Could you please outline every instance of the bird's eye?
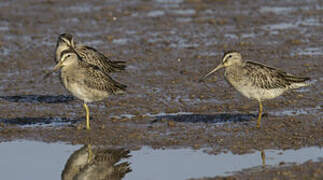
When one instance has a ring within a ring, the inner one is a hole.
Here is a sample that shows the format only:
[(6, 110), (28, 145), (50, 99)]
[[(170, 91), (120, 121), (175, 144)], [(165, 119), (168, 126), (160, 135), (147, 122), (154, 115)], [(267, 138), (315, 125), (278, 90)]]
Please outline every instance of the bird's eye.
[(66, 59), (68, 58), (72, 55), (69, 54), (64, 57), (62, 57), (62, 61), (68, 60)]
[(229, 55), (228, 58), (231, 58), (232, 56), (233, 55)]

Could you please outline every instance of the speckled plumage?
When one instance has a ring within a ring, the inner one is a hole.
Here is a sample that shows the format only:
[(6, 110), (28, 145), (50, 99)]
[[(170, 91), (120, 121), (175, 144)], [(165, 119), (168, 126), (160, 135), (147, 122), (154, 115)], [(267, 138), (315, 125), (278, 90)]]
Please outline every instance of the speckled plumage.
[(123, 92), (126, 88), (126, 86), (114, 80), (107, 74), (103, 72), (97, 67), (87, 63), (79, 60), (76, 54), (71, 51), (63, 51), (69, 55), (64, 61), (71, 61), (71, 63), (67, 65), (62, 67), (61, 72), (61, 78), (65, 87), (69, 90), (72, 94), (85, 102), (99, 101), (107, 97), (112, 94), (119, 94)]
[(247, 61), (244, 66), (244, 69), (246, 69), (247, 73), (246, 75), (252, 77), (252, 79), (253, 85), (262, 88), (266, 89), (281, 88), (293, 88), (298, 87), (294, 85), (300, 83), (301, 83), (300, 86), (307, 85), (307, 83), (303, 84), (305, 81), (310, 80), (310, 78), (304, 77), (298, 77), (278, 69), (254, 62), (250, 61)]
[(60, 55), (60, 59), (55, 67), (55, 70), (61, 69), (60, 77), (66, 89), (71, 92), (74, 96), (84, 101), (84, 107), (86, 111), (86, 115), (87, 129), (89, 129), (89, 110), (86, 104), (90, 102), (100, 101), (109, 96), (113, 94), (121, 94), (125, 92), (126, 86), (114, 80), (105, 72), (96, 66), (87, 63), (81, 60), (79, 56), (73, 48), (62, 51)]
[(128, 158), (131, 156), (129, 150), (119, 149), (108, 149), (94, 148), (90, 145), (84, 145), (82, 148), (74, 152), (69, 158), (66, 164), (61, 176), (63, 180), (72, 180), (77, 179), (79, 180), (84, 179), (107, 180), (105, 179), (114, 180), (120, 180), (128, 173), (132, 171), (128, 162), (120, 162), (120, 161)]
[(305, 82), (310, 78), (300, 77), (294, 76), (290, 74), (277, 69), (254, 62), (250, 61), (247, 61), (240, 64), (233, 65), (225, 68), (225, 76), (229, 83), (234, 86), (237, 90), (247, 97), (252, 98), (258, 100), (262, 100), (271, 99), (279, 96), (289, 89), (292, 89), (308, 85), (309, 84)]
[(91, 47), (85, 46), (76, 46), (75, 49), (79, 54), (82, 58), (83, 60), (90, 64), (94, 65), (98, 67), (105, 72), (117, 72), (125, 70), (126, 66), (126, 62), (122, 61), (113, 61), (95, 49)]
[(64, 33), (59, 36), (56, 47), (56, 63), (60, 57), (61, 52), (72, 47), (81, 58), (84, 61), (89, 64), (96, 66), (102, 70), (103, 71), (109, 73), (113, 72), (117, 72), (125, 70), (126, 66), (126, 62), (124, 61), (113, 61), (111, 60), (103, 54), (91, 47), (87, 46), (79, 45), (75, 45), (72, 35), (67, 33)]
[(225, 68), (225, 76), (226, 80), (242, 94), (247, 97), (258, 100), (260, 108), (258, 119), (258, 127), (260, 126), (260, 122), (262, 109), (262, 105), (261, 103), (263, 100), (272, 99), (282, 94), (289, 89), (293, 89), (309, 85), (308, 81), (311, 78), (303, 77), (298, 77), (275, 68), (271, 67), (258, 63), (250, 61), (243, 61), (241, 54), (237, 52), (233, 51), (228, 51), (222, 58), (222, 63), (209, 73), (205, 75), (202, 79), (204, 79), (216, 71), (221, 68)]

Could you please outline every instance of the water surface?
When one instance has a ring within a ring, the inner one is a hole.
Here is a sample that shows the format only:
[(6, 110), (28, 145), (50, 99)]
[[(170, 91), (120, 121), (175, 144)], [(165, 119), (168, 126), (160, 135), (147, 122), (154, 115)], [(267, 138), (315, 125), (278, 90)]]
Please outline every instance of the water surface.
[[(317, 160), (323, 155), (323, 149), (316, 147), (310, 147), (297, 150), (264, 150), (265, 159), (262, 159), (261, 152), (257, 151), (247, 154), (239, 155), (229, 152), (216, 155), (205, 153), (206, 150), (193, 150), (188, 148), (170, 149), (158, 149), (156, 150), (146, 146), (137, 151), (128, 151), (121, 148), (101, 147), (99, 152), (94, 146), (88, 145), (72, 145), (61, 143), (49, 143), (22, 140), (18, 141), (0, 143), (1, 154), (0, 155), (0, 160), (1, 177), (5, 179), (17, 180), (25, 178), (55, 180), (60, 179), (63, 172), (73, 174), (67, 167), (80, 166), (82, 160), (85, 164), (79, 172), (73, 172), (80, 175), (96, 172), (93, 169), (97, 168), (104, 172), (114, 172), (118, 170), (123, 172), (124, 179), (134, 180), (183, 179), (229, 175), (236, 171), (240, 171), (247, 168), (263, 167), (276, 166), (281, 162), (288, 163), (303, 163), (309, 160)], [(98, 163), (93, 163), (97, 166), (91, 166), (91, 162), (87, 164), (87, 159), (90, 148), (94, 158), (102, 160)], [(128, 168), (128, 171), (122, 171), (121, 166)], [(87, 168), (92, 167), (90, 172)]]

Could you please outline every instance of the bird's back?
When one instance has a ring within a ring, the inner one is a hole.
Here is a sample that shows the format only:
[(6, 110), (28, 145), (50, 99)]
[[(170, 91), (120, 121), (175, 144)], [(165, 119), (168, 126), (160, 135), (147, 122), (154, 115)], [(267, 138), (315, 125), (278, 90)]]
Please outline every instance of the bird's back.
[(287, 88), (288, 89), (292, 89), (301, 87), (309, 85), (308, 84), (307, 80), (311, 79), (307, 77), (300, 77), (290, 74), (278, 69), (271, 67), (258, 63), (250, 61), (246, 61), (244, 65), (244, 69), (246, 74), (250, 79), (252, 81), (253, 85), (259, 88), (268, 89), (274, 89), (279, 88), (283, 89)]
[(72, 66), (68, 67), (62, 67), (61, 78), (67, 90), (69, 90), (73, 95), (82, 100), (86, 102), (100, 101), (112, 94), (122, 94), (126, 91), (126, 86), (112, 79), (108, 74), (103, 72), (97, 67), (82, 61), (80, 61)]
[(124, 61), (113, 61), (95, 49), (91, 47), (87, 46), (82, 46), (80, 45), (75, 48), (78, 53), (82, 58), (82, 60), (83, 60), (88, 63), (94, 65), (98, 67), (103, 71), (108, 73), (113, 72), (117, 72), (125, 70), (126, 66)]
[(227, 80), (241, 93), (246, 97), (261, 100), (274, 98), (280, 95), (289, 89), (299, 88), (300, 87), (307, 86), (309, 78), (303, 77), (298, 77), (285, 72), (275, 68), (251, 61), (248, 61), (241, 64), (228, 67), (226, 69), (225, 75)]

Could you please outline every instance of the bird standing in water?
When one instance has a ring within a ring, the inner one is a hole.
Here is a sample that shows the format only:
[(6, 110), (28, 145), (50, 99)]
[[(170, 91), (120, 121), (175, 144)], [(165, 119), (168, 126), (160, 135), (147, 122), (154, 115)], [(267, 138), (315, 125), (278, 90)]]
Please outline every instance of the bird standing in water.
[(90, 117), (89, 110), (87, 104), (93, 102), (102, 100), (111, 95), (122, 94), (126, 91), (126, 86), (112, 79), (107, 73), (103, 71), (98, 67), (83, 61), (83, 60), (72, 47), (64, 50), (60, 52), (59, 57), (57, 61), (57, 65), (55, 66), (54, 71), (61, 69), (61, 79), (66, 89), (72, 93), (76, 97), (84, 101), (83, 105), (86, 111), (86, 129), (90, 130), (90, 125), (89, 121)]
[(247, 98), (256, 99), (259, 103), (259, 111), (257, 123), (257, 127), (259, 128), (261, 124), (261, 119), (263, 110), (262, 101), (269, 99), (272, 99), (279, 96), (289, 89), (294, 89), (306, 86), (308, 86), (310, 78), (306, 77), (298, 77), (278, 69), (254, 62), (250, 61), (243, 61), (242, 57), (240, 53), (235, 51), (226, 52), (222, 58), (222, 63), (215, 68), (200, 79), (202, 81), (221, 68), (225, 68), (225, 77), (228, 82), (237, 90)]

